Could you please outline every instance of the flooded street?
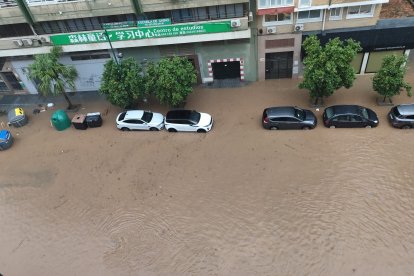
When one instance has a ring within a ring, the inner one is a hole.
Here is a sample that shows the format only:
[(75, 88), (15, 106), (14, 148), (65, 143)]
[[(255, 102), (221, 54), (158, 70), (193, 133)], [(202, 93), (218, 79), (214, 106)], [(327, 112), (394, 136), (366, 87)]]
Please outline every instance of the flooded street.
[[(186, 107), (210, 113), (216, 122), (212, 131), (206, 134), (155, 132), (121, 132), (116, 129), (114, 121), (119, 109), (102, 102), (85, 104), (85, 112), (99, 111), (104, 114), (102, 127), (82, 131), (72, 128), (59, 133), (50, 127), (49, 119), (52, 111), (30, 116), (28, 126), (11, 129), (16, 141), (11, 149), (0, 153), (0, 271), (4, 276), (27, 275), (322, 275), (414, 275), (414, 153), (414, 130), (393, 129), (385, 119), (389, 108), (375, 105), (376, 94), (371, 91), (370, 76), (359, 77), (352, 90), (341, 90), (326, 100), (326, 104), (359, 104), (375, 109), (380, 121), (379, 127), (371, 129), (326, 129), (322, 123), (323, 108), (314, 111), (318, 118), (318, 128), (308, 131), (267, 131), (260, 126), (263, 108), (280, 105), (295, 105), (309, 109), (307, 91), (297, 90), (297, 81), (279, 80), (260, 82), (236, 89), (198, 89), (189, 99)], [(395, 103), (409, 103), (414, 101), (403, 94), (394, 98)], [(165, 114), (168, 107), (155, 105), (147, 107)]]

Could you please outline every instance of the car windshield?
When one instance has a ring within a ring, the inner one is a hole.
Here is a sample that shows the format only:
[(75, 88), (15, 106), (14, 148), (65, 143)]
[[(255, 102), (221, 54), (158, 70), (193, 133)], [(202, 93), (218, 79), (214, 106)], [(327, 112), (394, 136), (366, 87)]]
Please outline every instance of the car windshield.
[(305, 112), (303, 110), (296, 108), (295, 109), (295, 117), (303, 121), (305, 118)]
[(361, 108), (360, 110), (362, 115), (364, 118), (369, 119), (368, 110), (365, 108)]
[(325, 113), (328, 119), (332, 117), (334, 115), (333, 110), (333, 108), (327, 108), (325, 111)]
[(153, 116), (153, 113), (152, 112), (144, 111), (144, 113), (141, 119), (146, 122), (148, 122), (146, 123), (150, 122)]
[(120, 121), (121, 121), (125, 118), (126, 112), (122, 112), (124, 113), (121, 113), (118, 119)]
[(192, 111), (190, 115), (190, 120), (195, 123), (197, 124), (200, 120), (201, 114), (196, 111)]
[(400, 117), (401, 116), (400, 112), (399, 112), (397, 107), (395, 107), (394, 106), (392, 114), (393, 113), (396, 117)]

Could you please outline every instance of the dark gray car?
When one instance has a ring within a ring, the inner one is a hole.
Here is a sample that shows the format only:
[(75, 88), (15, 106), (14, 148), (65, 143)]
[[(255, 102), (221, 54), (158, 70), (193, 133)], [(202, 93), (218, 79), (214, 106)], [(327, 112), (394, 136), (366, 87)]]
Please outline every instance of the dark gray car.
[(315, 128), (317, 124), (317, 120), (314, 114), (309, 110), (302, 109), (297, 107), (289, 106), (283, 107), (271, 107), (267, 108), (263, 111), (262, 122), (263, 128), (273, 130), (280, 129), (311, 129)]
[(388, 114), (388, 118), (393, 127), (405, 129), (413, 128), (414, 126), (414, 104), (407, 104), (403, 105), (398, 105), (392, 108)]
[(335, 128), (335, 127), (344, 128), (352, 128), (365, 127), (369, 128), (377, 126), (379, 122), (376, 113), (372, 110), (368, 108), (356, 105), (336, 105), (328, 107), (324, 110), (323, 117), (323, 122), (326, 127)]

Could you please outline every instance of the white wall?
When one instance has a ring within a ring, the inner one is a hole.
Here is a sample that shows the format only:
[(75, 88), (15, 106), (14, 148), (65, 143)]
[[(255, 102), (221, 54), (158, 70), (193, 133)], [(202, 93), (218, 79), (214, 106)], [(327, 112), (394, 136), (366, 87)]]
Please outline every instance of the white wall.
[[(100, 83), (104, 68), (104, 64), (108, 60), (104, 59), (92, 60), (72, 61), (69, 56), (65, 56), (60, 59), (60, 62), (66, 65), (71, 65), (75, 67), (78, 73), (78, 77), (75, 82), (76, 90), (77, 92), (98, 90), (100, 87)], [(33, 94), (39, 94), (35, 86), (33, 81), (28, 78), (27, 74), (28, 70), (28, 66), (34, 61), (32, 60), (18, 60), (14, 61), (11, 61), (11, 64), (15, 73), (17, 74), (26, 87), (28, 93)]]

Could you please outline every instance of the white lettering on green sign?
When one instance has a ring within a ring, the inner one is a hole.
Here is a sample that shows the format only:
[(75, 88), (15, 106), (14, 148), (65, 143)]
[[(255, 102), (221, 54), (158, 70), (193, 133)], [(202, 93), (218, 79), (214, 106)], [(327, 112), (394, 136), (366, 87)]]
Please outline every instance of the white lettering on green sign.
[(137, 21), (137, 26), (140, 27), (160, 26), (163, 25), (171, 25), (171, 19), (169, 18), (165, 18), (161, 19), (157, 19), (147, 20), (143, 20)]
[[(137, 28), (114, 30), (107, 30), (107, 34), (111, 42), (116, 41), (136, 40), (143, 39), (158, 38), (178, 36), (192, 35), (213, 33), (228, 32), (232, 31), (230, 21), (220, 21), (222, 22), (195, 24), (187, 24), (164, 26)], [(81, 33), (66, 35), (68, 34), (56, 35), (51, 36), (51, 40), (54, 45), (68, 45), (81, 44), (107, 42), (108, 40), (106, 34), (102, 31), (97, 31), (95, 32)]]

